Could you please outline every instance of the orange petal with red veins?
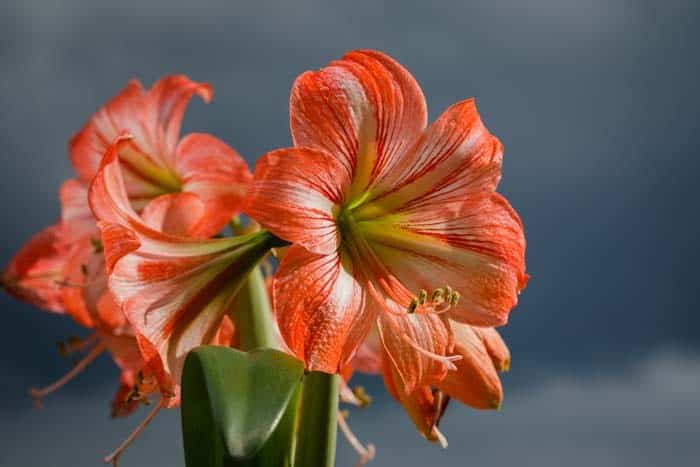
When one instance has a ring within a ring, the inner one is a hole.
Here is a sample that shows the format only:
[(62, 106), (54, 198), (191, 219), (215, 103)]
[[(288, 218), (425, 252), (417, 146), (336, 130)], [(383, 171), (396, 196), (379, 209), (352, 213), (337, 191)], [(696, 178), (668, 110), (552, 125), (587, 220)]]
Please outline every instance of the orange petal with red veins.
[(127, 190), (135, 205), (142, 205), (144, 200), (167, 192), (178, 191), (180, 183), (177, 174), (173, 173), (176, 147), (178, 143), (181, 124), (185, 109), (192, 95), (197, 93), (206, 101), (210, 100), (212, 92), (209, 85), (195, 82), (182, 75), (164, 77), (153, 85), (151, 89), (145, 90), (138, 81), (133, 80), (116, 96), (109, 101), (90, 118), (86, 124), (71, 140), (69, 147), (72, 162), (81, 179), (87, 183), (93, 178), (99, 167), (103, 155), (114, 139), (124, 131), (133, 135), (133, 140), (122, 148), (121, 156), (124, 167)]
[(160, 196), (149, 202), (141, 213), (141, 217), (146, 225), (157, 231), (173, 235), (185, 237), (197, 237), (201, 223), (205, 215), (205, 205), (197, 195), (190, 193), (174, 193)]
[(483, 343), (497, 370), (502, 372), (509, 371), (511, 359), (510, 351), (502, 338), (496, 329), (492, 328), (478, 327), (472, 327), (473, 331), (479, 336)]
[(378, 327), (382, 342), (387, 355), (401, 379), (403, 388), (406, 393), (410, 393), (422, 386), (434, 385), (440, 382), (448, 372), (449, 364), (444, 358), (452, 355), (453, 340), (451, 331), (446, 319), (442, 316), (434, 313), (407, 313), (398, 309), (396, 313), (385, 311), (379, 313)]
[(443, 391), (465, 404), (478, 409), (495, 409), (500, 407), (503, 397), (503, 392), (501, 382), (493, 362), (481, 338), (471, 326), (455, 322), (451, 322), (455, 338), (455, 352), (463, 357), (460, 361), (456, 361), (457, 371), (450, 372), (438, 386)]
[(350, 173), (330, 154), (320, 151), (302, 148), (288, 148), (267, 153), (257, 162), (254, 175), (244, 209), (247, 214), (280, 238), (298, 244), (315, 253), (322, 254), (332, 254), (337, 251), (340, 240), (335, 220), (335, 211), (342, 202), (350, 183)]
[(376, 189), (372, 202), (380, 207), (382, 212), (393, 212), (399, 209), (423, 209), (430, 210), (436, 206), (461, 200), (473, 193), (481, 191), (494, 191), (501, 177), (503, 147), (499, 140), (486, 129), (479, 116), (474, 99), (469, 99), (450, 106), (422, 135), (414, 147), (406, 151)]
[(61, 203), (61, 239), (62, 243), (69, 247), (86, 237), (99, 237), (95, 219), (90, 209), (88, 201), (88, 185), (77, 179), (70, 179), (63, 183), (59, 191), (59, 196)]
[(316, 255), (299, 246), (292, 246), (282, 261), (273, 282), (273, 299), (275, 312), (280, 331), (291, 352), (304, 361), (308, 370), (335, 374), (347, 363), (368, 332), (374, 320), (375, 313), (367, 304), (367, 299), (348, 257), (336, 254)]
[(59, 283), (63, 278), (62, 273), (68, 252), (59, 246), (60, 242), (60, 226), (55, 225), (48, 227), (36, 234), (23, 246), (6, 267), (2, 274), (2, 286), (11, 295), (20, 300), (27, 302), (44, 310), (56, 313), (63, 313), (64, 309), (61, 299), (61, 287)]
[(75, 243), (62, 271), (63, 281), (61, 289), (61, 297), (67, 314), (71, 316), (78, 324), (88, 328), (101, 327), (96, 315), (97, 303), (106, 289), (105, 265), (103, 253), (96, 253), (89, 237), (84, 237)]
[(403, 385), (403, 379), (397, 372), (387, 355), (385, 354), (382, 360), (382, 374), (385, 385), (390, 395), (400, 403), (415, 425), (421, 435), (430, 441), (437, 442), (443, 442), (444, 438), (439, 432), (435, 426), (437, 411), (435, 405), (435, 398), (431, 390), (428, 386), (421, 386), (410, 392), (406, 391)]
[(244, 159), (234, 150), (220, 140), (210, 135), (196, 133), (185, 136), (179, 143), (176, 151), (174, 169), (182, 182), (182, 191), (196, 194), (205, 205), (206, 213), (198, 227), (197, 236), (208, 237), (216, 234), (241, 210), (244, 197), (252, 176)]
[(387, 267), (408, 290), (431, 290), (448, 285), (461, 294), (460, 302), (449, 310), (449, 318), (480, 326), (493, 326), (505, 324), (510, 310), (517, 304), (517, 295), (524, 285), (525, 275), (525, 242), (522, 224), (518, 216), (503, 197), (496, 193), (482, 192), (467, 198), (463, 201), (435, 207), (431, 210), (408, 212), (364, 224), (363, 231), (374, 249)]
[(295, 146), (302, 146), (325, 150), (337, 157), (342, 165), (354, 175), (353, 193), (358, 194), (388, 173), (405, 152), (409, 149), (426, 126), (427, 112), (424, 96), (414, 78), (399, 64), (391, 58), (377, 51), (356, 50), (316, 72), (307, 72), (298, 77), (293, 86), (290, 101), (291, 129)]

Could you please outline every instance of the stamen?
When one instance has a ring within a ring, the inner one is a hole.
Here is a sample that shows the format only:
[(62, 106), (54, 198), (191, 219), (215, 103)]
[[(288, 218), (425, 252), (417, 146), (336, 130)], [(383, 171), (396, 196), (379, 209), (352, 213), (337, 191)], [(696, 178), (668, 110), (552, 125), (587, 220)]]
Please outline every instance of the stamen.
[[(54, 283), (61, 287), (82, 288), (86, 288), (90, 286), (98, 283), (102, 279), (94, 279), (96, 280), (87, 281), (83, 283), (78, 283), (72, 282), (65, 280), (54, 280)], [(83, 271), (84, 276), (86, 273), (86, 271)]]
[(455, 306), (458, 304), (461, 297), (461, 295), (459, 292), (455, 291), (454, 291), (451, 297), (450, 304), (451, 306)]
[(73, 368), (55, 382), (43, 388), (31, 388), (29, 392), (34, 401), (35, 406), (40, 409), (43, 405), (42, 398), (62, 387), (76, 376), (83, 370), (105, 350), (106, 346), (102, 341), (92, 348), (88, 354), (75, 364)]
[(361, 407), (365, 407), (369, 406), (372, 402), (372, 398), (365, 390), (363, 386), (356, 386), (351, 390), (355, 396), (361, 403)]
[(444, 290), (440, 288), (437, 288), (433, 293), (431, 299), (431, 301), (435, 303), (439, 303), (443, 301), (444, 299)]
[(366, 447), (360, 442), (351, 430), (345, 419), (347, 413), (343, 411), (339, 411), (337, 421), (340, 428), (346, 439), (359, 456), (355, 467), (360, 467), (366, 464), (375, 458), (376, 451), (374, 444), (368, 443)]
[(418, 305), (418, 301), (416, 299), (412, 299), (407, 309), (407, 313), (411, 314), (415, 313), (416, 309)]
[(165, 405), (165, 401), (161, 398), (161, 399), (148, 414), (120, 445), (111, 453), (103, 458), (106, 464), (111, 464), (115, 467), (117, 467), (117, 463), (119, 458), (129, 446), (148, 425)]
[(70, 336), (67, 341), (57, 343), (58, 351), (61, 356), (66, 357), (74, 353), (83, 351), (96, 342), (99, 336), (98, 333), (94, 333), (83, 339), (74, 336)]
[(92, 245), (94, 253), (98, 254), (103, 252), (104, 248), (102, 242), (100, 238), (92, 237), (91, 236), (90, 241)]
[(456, 355), (444, 356), (436, 354), (425, 349), (411, 339), (407, 334), (403, 334), (402, 338), (410, 345), (416, 350), (420, 353), (432, 359), (444, 364), (448, 370), (456, 371), (457, 369), (453, 362), (458, 361), (462, 359), (462, 355)]
[(419, 305), (423, 305), (426, 303), (428, 295), (427, 291), (425, 289), (421, 289), (419, 292), (418, 297), (418, 303)]
[(446, 448), (448, 447), (448, 443), (446, 438), (440, 431), (437, 427), (433, 427), (432, 430), (432, 435), (435, 436), (438, 442), (441, 446), (442, 448)]

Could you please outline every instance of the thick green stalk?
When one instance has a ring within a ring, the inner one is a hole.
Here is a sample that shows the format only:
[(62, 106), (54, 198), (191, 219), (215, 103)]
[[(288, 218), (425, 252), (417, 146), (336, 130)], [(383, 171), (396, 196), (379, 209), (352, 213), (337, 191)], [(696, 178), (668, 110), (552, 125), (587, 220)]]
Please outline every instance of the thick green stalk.
[(336, 444), (339, 376), (318, 372), (311, 372), (305, 375), (302, 387), (301, 403), (297, 436), (294, 467), (334, 467)]
[(241, 350), (247, 351), (257, 348), (272, 348), (279, 349), (274, 327), (268, 294), (263, 275), (259, 267), (255, 267), (250, 273), (248, 278), (237, 294), (232, 311)]
[[(246, 351), (258, 348), (280, 348), (274, 326), (269, 297), (263, 274), (260, 267), (256, 267), (238, 292), (233, 309), (236, 326), (240, 349)], [(299, 396), (299, 390), (290, 401), (284, 416), (275, 431), (253, 460), (235, 465), (237, 467), (291, 467), (294, 446), (294, 430)]]

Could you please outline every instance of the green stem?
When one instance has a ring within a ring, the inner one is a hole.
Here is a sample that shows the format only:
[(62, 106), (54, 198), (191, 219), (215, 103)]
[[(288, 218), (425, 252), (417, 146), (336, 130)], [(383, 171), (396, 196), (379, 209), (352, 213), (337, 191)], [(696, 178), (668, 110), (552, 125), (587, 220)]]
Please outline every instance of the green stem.
[(318, 372), (311, 372), (305, 375), (302, 387), (301, 403), (295, 453), (295, 467), (334, 467), (336, 444), (339, 376)]
[(279, 348), (272, 320), (272, 314), (265, 281), (260, 268), (253, 269), (237, 294), (233, 308), (233, 316), (236, 327), (236, 333), (239, 337), (239, 343), (240, 349), (246, 351), (258, 348)]

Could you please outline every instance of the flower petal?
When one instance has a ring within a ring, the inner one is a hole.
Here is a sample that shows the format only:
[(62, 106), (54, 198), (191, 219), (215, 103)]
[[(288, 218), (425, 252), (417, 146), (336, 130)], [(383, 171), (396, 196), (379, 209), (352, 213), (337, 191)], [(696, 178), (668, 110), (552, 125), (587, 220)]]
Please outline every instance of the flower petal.
[(482, 341), (496, 369), (501, 372), (508, 371), (510, 367), (511, 356), (508, 348), (503, 339), (495, 328), (483, 327), (474, 327), (473, 325), (472, 329)]
[(430, 387), (426, 386), (422, 386), (417, 388), (411, 392), (407, 392), (404, 387), (402, 378), (398, 373), (395, 367), (391, 362), (389, 357), (385, 354), (382, 360), (382, 374), (384, 383), (390, 395), (400, 403), (415, 425), (421, 435), (430, 441), (437, 442), (444, 442), (444, 437), (437, 429), (435, 421), (439, 419), (439, 413), (433, 393)]
[(244, 159), (235, 151), (222, 141), (210, 135), (195, 133), (184, 137), (177, 146), (174, 167), (183, 184), (182, 191), (197, 194), (205, 205), (206, 213), (198, 229), (197, 236), (209, 237), (218, 233), (241, 209), (244, 197), (252, 176)]
[(466, 323), (483, 326), (505, 325), (510, 311), (517, 303), (517, 295), (527, 282), (524, 256), (525, 242), (522, 224), (518, 216), (505, 199), (496, 193), (483, 192), (471, 196), (462, 202), (433, 207), (433, 211), (420, 210), (409, 212), (379, 221), (361, 223), (364, 234), (384, 263), (409, 290), (430, 290), (448, 285), (461, 294), (460, 302), (450, 310), (449, 317)]
[(445, 378), (437, 385), (441, 390), (465, 404), (478, 409), (496, 409), (500, 407), (503, 397), (503, 392), (501, 383), (495, 367), (489, 354), (481, 338), (470, 325), (452, 322), (452, 327), (455, 337), (455, 351), (463, 358), (456, 362), (457, 371), (449, 372)]
[(334, 157), (325, 152), (302, 148), (287, 148), (267, 153), (257, 162), (254, 175), (244, 209), (247, 214), (280, 238), (300, 245), (313, 252), (320, 254), (330, 254), (337, 251), (339, 243), (339, 235), (336, 225), (334, 211), (344, 198), (344, 194), (350, 182), (350, 174)]
[(379, 374), (381, 371), (381, 356), (383, 349), (377, 326), (373, 326), (360, 346), (357, 351), (351, 362), (353, 370), (368, 374)]
[(374, 312), (367, 304), (367, 299), (349, 258), (336, 254), (316, 255), (297, 245), (291, 247), (280, 264), (273, 283), (273, 299), (276, 318), (282, 335), (288, 347), (296, 356), (304, 361), (308, 370), (335, 373), (349, 361), (373, 324)]
[(493, 191), (500, 180), (503, 148), (499, 140), (486, 129), (479, 116), (474, 99), (469, 99), (451, 106), (425, 131), (412, 149), (403, 153), (403, 157), (394, 164), (376, 188), (372, 203), (365, 207), (366, 217), (402, 209), (430, 208), (446, 203), (462, 200), (470, 194), (481, 191)]
[(205, 216), (205, 206), (201, 199), (195, 194), (183, 192), (184, 193), (175, 193), (159, 196), (147, 204), (141, 214), (144, 223), (156, 231), (183, 237), (199, 237), (199, 228)]
[(293, 86), (290, 102), (291, 130), (295, 146), (301, 146), (325, 150), (337, 157), (346, 170), (353, 174), (353, 197), (362, 193), (378, 179), (382, 178), (410, 147), (426, 126), (427, 112), (424, 96), (414, 78), (397, 62), (380, 52), (368, 50), (356, 50), (316, 72), (307, 72), (298, 77)]
[(60, 248), (60, 225), (52, 225), (34, 235), (17, 253), (6, 267), (2, 274), (2, 287), (11, 295), (20, 300), (27, 302), (44, 310), (56, 313), (63, 313), (64, 309), (61, 299), (61, 287), (59, 283), (62, 279), (62, 272), (68, 253), (65, 248)]
[(99, 168), (101, 159), (107, 148), (120, 133), (127, 132), (133, 135), (133, 141), (121, 147), (121, 156), (125, 172), (126, 187), (132, 200), (138, 204), (139, 200), (178, 190), (181, 182), (173, 171), (174, 158), (184, 111), (192, 95), (196, 93), (208, 102), (213, 94), (208, 84), (194, 82), (182, 75), (164, 77), (153, 85), (150, 90), (145, 90), (137, 80), (130, 81), (126, 87), (93, 115), (82, 129), (72, 138), (69, 146), (72, 162), (81, 179), (88, 184)]
[(439, 360), (451, 353), (453, 345), (452, 334), (445, 318), (435, 313), (407, 313), (399, 310), (395, 313), (384, 311), (379, 313), (379, 331), (386, 354), (395, 368), (401, 379), (403, 391), (408, 394), (423, 386), (437, 385), (449, 371), (445, 360)]
[(98, 238), (99, 234), (97, 230), (96, 221), (90, 209), (88, 201), (88, 185), (78, 179), (70, 179), (63, 183), (59, 191), (59, 196), (61, 203), (61, 229), (60, 234), (62, 243), (69, 246), (77, 242), (86, 237), (91, 237)]

